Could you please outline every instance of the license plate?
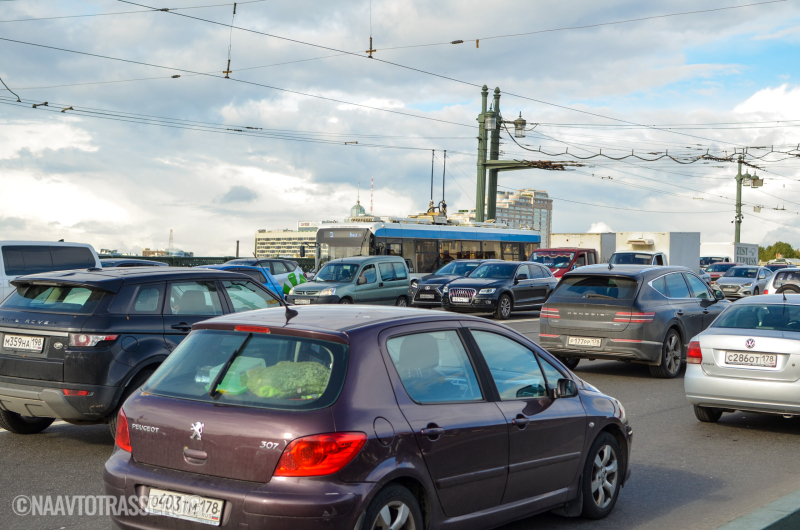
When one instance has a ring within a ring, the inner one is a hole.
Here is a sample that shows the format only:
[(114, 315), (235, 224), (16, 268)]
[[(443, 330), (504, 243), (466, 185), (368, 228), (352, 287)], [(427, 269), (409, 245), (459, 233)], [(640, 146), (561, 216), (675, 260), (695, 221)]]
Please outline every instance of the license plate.
[(44, 338), (40, 337), (9, 335), (5, 335), (3, 342), (3, 347), (7, 349), (25, 350), (32, 351), (41, 352), (43, 346)]
[(192, 495), (151, 488), (145, 509), (147, 513), (166, 516), (200, 523), (215, 526), (220, 526), (224, 501)]
[(726, 364), (731, 365), (767, 367), (776, 367), (777, 363), (777, 355), (775, 354), (752, 353), (726, 352), (725, 357)]
[(433, 294), (420, 294), (419, 297), (421, 299), (433, 299), (435, 298)]
[(574, 337), (570, 337), (568, 341), (568, 345), (590, 347), (600, 347), (601, 345), (602, 339), (598, 338), (590, 338)]
[(310, 300), (306, 299), (296, 299), (294, 303), (297, 305), (308, 305), (310, 304)]
[(453, 297), (452, 296), (451, 301), (455, 303), (470, 303), (470, 299), (467, 297)]

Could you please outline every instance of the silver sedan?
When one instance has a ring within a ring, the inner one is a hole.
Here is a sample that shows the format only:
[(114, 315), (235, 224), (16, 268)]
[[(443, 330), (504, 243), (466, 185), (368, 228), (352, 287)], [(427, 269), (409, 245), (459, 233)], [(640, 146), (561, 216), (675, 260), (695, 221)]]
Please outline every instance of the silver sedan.
[(722, 290), (727, 299), (735, 300), (747, 296), (757, 295), (763, 293), (766, 287), (768, 280), (772, 275), (772, 271), (766, 267), (752, 266), (737, 266), (728, 270), (725, 275), (719, 278), (712, 286)]
[(687, 349), (687, 368), (684, 382), (686, 397), (694, 407), (696, 417), (702, 422), (717, 422), (724, 412), (747, 411), (800, 416), (800, 295), (791, 294), (785, 297), (781, 295), (768, 295), (745, 299), (729, 306), (707, 329), (692, 340)]

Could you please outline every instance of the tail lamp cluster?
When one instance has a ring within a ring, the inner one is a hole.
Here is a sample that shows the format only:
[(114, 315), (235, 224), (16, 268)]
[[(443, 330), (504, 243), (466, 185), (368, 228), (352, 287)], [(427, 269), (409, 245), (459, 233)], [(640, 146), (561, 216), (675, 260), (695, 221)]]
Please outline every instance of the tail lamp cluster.
[(105, 341), (112, 341), (117, 339), (119, 335), (99, 334), (69, 333), (69, 346), (74, 347), (94, 347), (99, 343)]
[(540, 318), (545, 319), (543, 318), (560, 319), (559, 309), (555, 308), (542, 307), (540, 314)]
[(653, 323), (655, 316), (655, 312), (617, 312), (613, 322), (634, 323)]
[(687, 364), (701, 364), (702, 360), (702, 353), (699, 341), (693, 341), (688, 344), (687, 349)]
[[(277, 477), (305, 477), (329, 475), (338, 472), (353, 460), (363, 447), (367, 439), (367, 434), (358, 432), (341, 432), (337, 433), (321, 434), (303, 437), (293, 440), (284, 450), (273, 475)], [(127, 418), (123, 409), (119, 410), (115, 439), (116, 446), (127, 452), (132, 452), (129, 427)]]

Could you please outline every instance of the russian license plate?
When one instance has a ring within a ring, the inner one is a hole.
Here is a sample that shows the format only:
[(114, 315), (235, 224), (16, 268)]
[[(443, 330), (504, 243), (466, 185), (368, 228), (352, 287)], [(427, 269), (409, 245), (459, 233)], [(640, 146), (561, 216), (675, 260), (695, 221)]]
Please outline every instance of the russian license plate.
[(294, 303), (297, 305), (308, 305), (310, 304), (310, 300), (306, 299), (296, 299)]
[(569, 337), (568, 341), (568, 345), (574, 346), (593, 347), (600, 347), (603, 339), (597, 338), (570, 337)]
[(215, 499), (151, 488), (145, 509), (147, 513), (166, 516), (219, 527), (221, 523), (221, 518), (224, 501)]
[(433, 294), (420, 294), (419, 297), (421, 299), (433, 299), (435, 298)]
[(13, 335), (5, 335), (3, 342), (3, 347), (7, 349), (25, 350), (32, 351), (41, 352), (43, 346), (44, 338), (40, 337), (23, 336)]
[(452, 297), (450, 302), (457, 303), (470, 303), (470, 299), (467, 297)]
[(752, 353), (732, 352), (726, 352), (725, 357), (726, 364), (731, 365), (766, 367), (776, 367), (777, 363), (777, 354)]

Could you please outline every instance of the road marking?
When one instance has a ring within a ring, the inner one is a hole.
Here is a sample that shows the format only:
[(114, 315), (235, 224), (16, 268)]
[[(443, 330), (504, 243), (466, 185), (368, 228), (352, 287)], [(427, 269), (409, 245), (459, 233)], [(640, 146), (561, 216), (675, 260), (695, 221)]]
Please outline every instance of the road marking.
[(511, 324), (519, 322), (529, 322), (538, 321), (541, 319), (537, 317), (538, 318), (524, 319), (520, 319), (510, 320), (509, 319), (508, 324)]

